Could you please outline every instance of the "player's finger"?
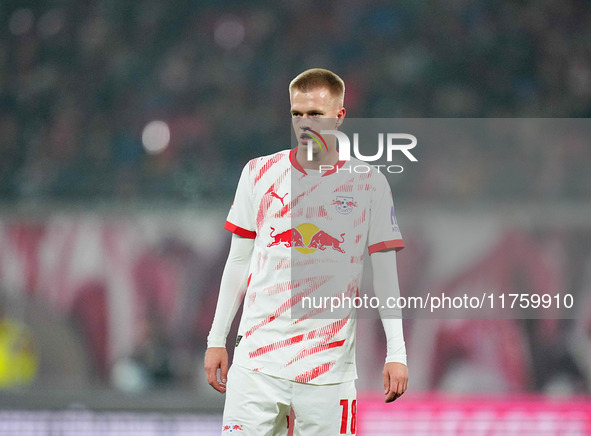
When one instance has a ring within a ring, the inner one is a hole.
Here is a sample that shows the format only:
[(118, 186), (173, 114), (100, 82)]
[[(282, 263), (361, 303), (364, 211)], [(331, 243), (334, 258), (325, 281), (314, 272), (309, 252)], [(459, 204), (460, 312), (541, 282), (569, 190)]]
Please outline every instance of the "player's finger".
[(217, 391), (221, 393), (224, 393), (222, 386), (220, 386), (219, 382), (216, 380), (212, 383), (209, 384)]
[(226, 381), (227, 383), (228, 366), (228, 362), (227, 358), (223, 358), (221, 364), (221, 382), (225, 387)]
[(390, 384), (388, 392), (386, 396), (385, 402), (388, 403), (393, 401), (399, 396), (398, 391), (398, 385), (399, 385), (397, 380), (392, 378), (390, 381)]
[(205, 368), (206, 372), (207, 379), (210, 386), (211, 386), (216, 390), (222, 393), (226, 392), (225, 391), (225, 388), (221, 387), (217, 379), (217, 370), (219, 366), (216, 366), (211, 364), (207, 364)]
[(389, 390), (390, 384), (390, 377), (388, 372), (383, 372), (383, 378), (384, 394), (387, 395)]
[(395, 392), (391, 392), (386, 396), (385, 403), (389, 403), (396, 400), (399, 396)]
[[(220, 381), (216, 376), (216, 386), (218, 387), (214, 387), (218, 392), (222, 393), (222, 394), (226, 392), (226, 388), (225, 381)], [(217, 372), (216, 370), (216, 374), (217, 376)]]
[(211, 384), (209, 385), (214, 386), (215, 383), (217, 383), (216, 374), (216, 369), (211, 367), (206, 367), (206, 373), (208, 384)]
[[(217, 391), (221, 393), (225, 393), (225, 386), (219, 383), (219, 382), (216, 376), (213, 381), (214, 382), (210, 382), (210, 385)], [(217, 374), (217, 371), (216, 372)]]
[(204, 366), (204, 367), (206, 374), (207, 380), (210, 385), (212, 384), (215, 378), (215, 370), (207, 361)]
[(396, 392), (398, 396), (402, 395), (403, 394), (405, 390), (404, 385), (404, 379), (400, 379), (397, 383), (397, 388)]

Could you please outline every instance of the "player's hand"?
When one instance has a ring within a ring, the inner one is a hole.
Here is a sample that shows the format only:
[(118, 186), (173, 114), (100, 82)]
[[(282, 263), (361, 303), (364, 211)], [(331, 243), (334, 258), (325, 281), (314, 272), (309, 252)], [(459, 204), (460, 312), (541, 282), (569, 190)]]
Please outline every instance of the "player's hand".
[[(226, 349), (222, 347), (211, 347), (206, 350), (205, 357), (204, 366), (208, 382), (213, 388), (221, 393), (226, 393), (226, 386), (228, 370), (228, 354)], [(220, 369), (220, 379), (218, 379), (218, 369)]]
[(398, 398), (406, 391), (408, 384), (408, 370), (407, 366), (401, 363), (392, 362), (385, 364), (383, 372), (384, 390), (385, 388), (385, 403), (390, 403)]

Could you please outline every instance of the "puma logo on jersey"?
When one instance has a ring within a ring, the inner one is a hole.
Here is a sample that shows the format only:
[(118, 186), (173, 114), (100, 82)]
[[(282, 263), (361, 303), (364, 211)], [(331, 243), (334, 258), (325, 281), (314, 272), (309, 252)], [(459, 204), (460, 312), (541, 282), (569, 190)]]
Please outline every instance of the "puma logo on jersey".
[(284, 204), (284, 198), (289, 194), (287, 193), (283, 195), (285, 196), (281, 197), (276, 193), (272, 191), (271, 190), (270, 195), (273, 197), (281, 201), (282, 206), (286, 206)]

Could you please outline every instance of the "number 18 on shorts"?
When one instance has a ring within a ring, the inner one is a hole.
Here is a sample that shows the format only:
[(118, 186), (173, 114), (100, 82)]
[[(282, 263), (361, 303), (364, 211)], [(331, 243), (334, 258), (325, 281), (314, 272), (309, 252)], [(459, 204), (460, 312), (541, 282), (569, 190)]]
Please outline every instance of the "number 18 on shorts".
[[(221, 435), (286, 436), (292, 432), (294, 436), (320, 435), (324, 436), (351, 435), (356, 434), (357, 419), (356, 408), (356, 392), (354, 380), (336, 384), (318, 385), (300, 383), (267, 375), (259, 372), (246, 369), (234, 364), (230, 369), (228, 376), (226, 399)], [(289, 422), (290, 409), (293, 409), (295, 416), (294, 422)]]

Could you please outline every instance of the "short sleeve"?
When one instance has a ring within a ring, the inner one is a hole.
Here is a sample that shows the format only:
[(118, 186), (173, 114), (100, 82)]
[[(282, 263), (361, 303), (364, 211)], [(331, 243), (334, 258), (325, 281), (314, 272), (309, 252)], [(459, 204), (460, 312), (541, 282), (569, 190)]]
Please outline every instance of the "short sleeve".
[(224, 228), (240, 236), (253, 239), (256, 237), (256, 231), (255, 214), (253, 208), (253, 190), (250, 181), (250, 174), (248, 163), (243, 169), (239, 180), (233, 204), (229, 212)]
[(375, 178), (376, 182), (376, 187), (371, 204), (369, 229), (368, 240), (368, 251), (370, 255), (375, 252), (391, 249), (395, 249), (398, 251), (404, 248), (404, 244), (395, 213), (391, 191), (388, 183), (386, 179), (383, 175), (378, 173)]

